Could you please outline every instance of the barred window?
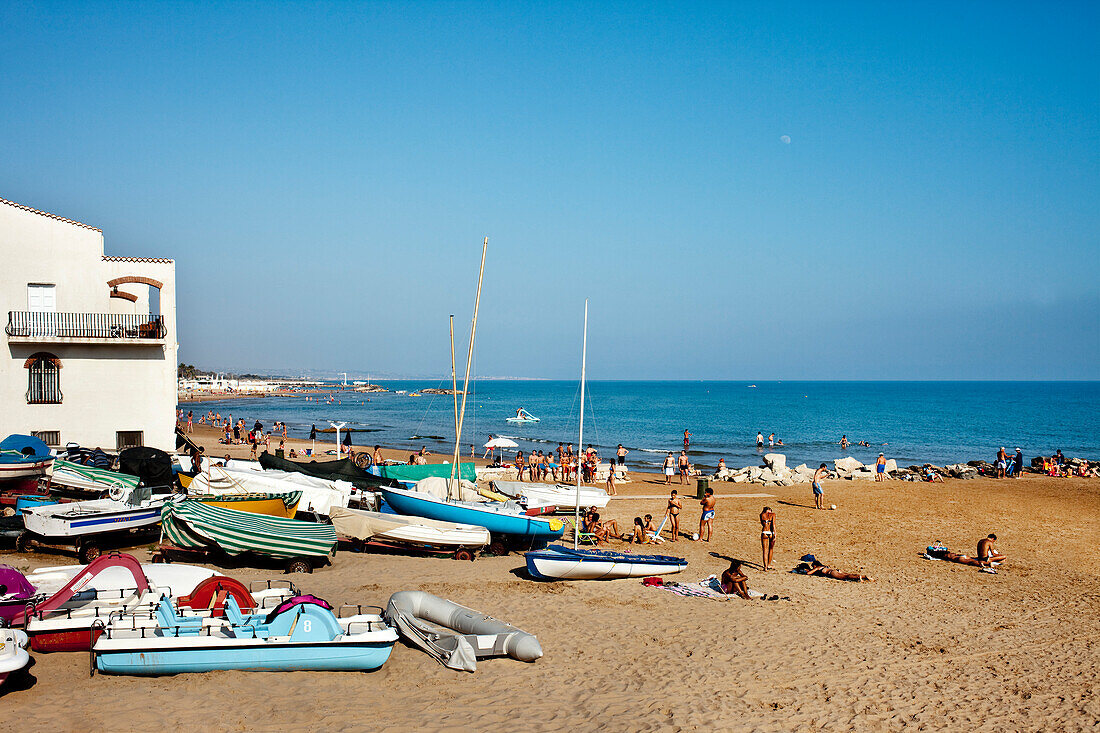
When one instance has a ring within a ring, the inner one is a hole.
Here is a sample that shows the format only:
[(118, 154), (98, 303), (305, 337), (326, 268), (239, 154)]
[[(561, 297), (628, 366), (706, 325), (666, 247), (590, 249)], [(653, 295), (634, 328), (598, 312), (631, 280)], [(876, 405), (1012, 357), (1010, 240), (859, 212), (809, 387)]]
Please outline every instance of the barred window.
[(28, 404), (61, 404), (63, 396), (60, 387), (60, 373), (61, 365), (60, 360), (51, 354), (39, 353), (28, 359), (25, 365), (28, 370), (29, 378), (29, 384), (26, 396)]

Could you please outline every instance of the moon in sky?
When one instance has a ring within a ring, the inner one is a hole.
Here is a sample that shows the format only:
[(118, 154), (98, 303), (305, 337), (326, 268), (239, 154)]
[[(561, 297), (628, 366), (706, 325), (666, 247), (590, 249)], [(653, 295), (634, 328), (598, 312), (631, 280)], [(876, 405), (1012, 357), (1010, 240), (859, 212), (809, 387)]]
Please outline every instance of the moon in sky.
[(789, 135), (782, 135), (780, 138), (781, 142), (788, 145), (791, 143), (791, 139)]

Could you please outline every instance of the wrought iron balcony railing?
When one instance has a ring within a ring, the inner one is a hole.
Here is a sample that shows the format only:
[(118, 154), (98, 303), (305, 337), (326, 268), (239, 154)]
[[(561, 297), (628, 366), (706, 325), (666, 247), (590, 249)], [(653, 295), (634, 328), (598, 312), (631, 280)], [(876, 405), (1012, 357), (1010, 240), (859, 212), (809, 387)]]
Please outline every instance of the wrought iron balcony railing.
[(51, 339), (55, 338), (96, 339), (157, 340), (167, 337), (163, 316), (150, 314), (65, 313), (50, 312), (8, 311), (7, 336)]

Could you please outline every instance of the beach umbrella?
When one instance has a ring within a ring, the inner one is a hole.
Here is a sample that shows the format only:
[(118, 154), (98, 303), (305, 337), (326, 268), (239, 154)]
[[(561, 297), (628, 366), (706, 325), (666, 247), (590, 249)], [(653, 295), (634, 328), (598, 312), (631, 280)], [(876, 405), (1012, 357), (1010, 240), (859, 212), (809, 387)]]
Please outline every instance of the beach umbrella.
[(510, 439), (501, 437), (497, 437), (495, 438), (491, 438), (483, 447), (491, 449), (517, 448), (518, 444), (514, 441)]

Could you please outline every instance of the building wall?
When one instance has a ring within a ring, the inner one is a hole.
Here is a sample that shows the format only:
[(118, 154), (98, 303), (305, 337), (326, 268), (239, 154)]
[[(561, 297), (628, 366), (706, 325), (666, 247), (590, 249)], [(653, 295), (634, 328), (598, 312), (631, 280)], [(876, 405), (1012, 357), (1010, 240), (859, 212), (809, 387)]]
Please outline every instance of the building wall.
[[(43, 343), (23, 343), (2, 335), (4, 343), (0, 353), (0, 436), (42, 430), (60, 430), (61, 441), (114, 449), (117, 431), (143, 430), (145, 444), (167, 450), (174, 449), (174, 419), (176, 399), (176, 336), (174, 264), (171, 260), (147, 261), (104, 257), (104, 238), (100, 231), (0, 201), (0, 313), (7, 324), (7, 311), (28, 311), (27, 283), (55, 283), (57, 312), (149, 314), (150, 286), (143, 283), (124, 283), (117, 290), (137, 296), (137, 302), (112, 296), (108, 281), (123, 277), (145, 277), (161, 283), (159, 302), (167, 333), (164, 343), (136, 343), (122, 339), (106, 339), (92, 343), (75, 343), (58, 339)], [(23, 367), (28, 357), (37, 352), (49, 352), (60, 359), (62, 404), (27, 405), (28, 370)]]

